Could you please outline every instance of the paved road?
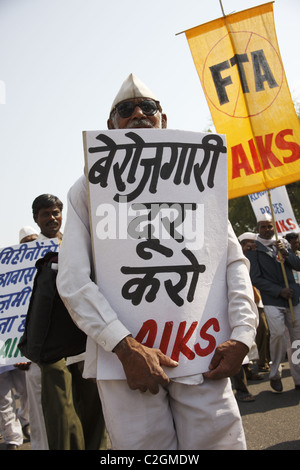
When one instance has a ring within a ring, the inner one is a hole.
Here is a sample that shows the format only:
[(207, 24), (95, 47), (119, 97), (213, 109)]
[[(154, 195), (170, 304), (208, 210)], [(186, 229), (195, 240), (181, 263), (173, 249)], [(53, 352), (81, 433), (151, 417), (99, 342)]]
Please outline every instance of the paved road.
[[(262, 374), (263, 380), (259, 381), (249, 381), (248, 386), (249, 390), (256, 398), (255, 402), (242, 403), (238, 402), (243, 421), (246, 437), (248, 450), (300, 450), (300, 391), (295, 391), (293, 381), (291, 377), (288, 363), (283, 363), (283, 392), (279, 394), (273, 392), (269, 385), (268, 374)], [(19, 448), (22, 450), (31, 450), (30, 442), (26, 442)], [(0, 450), (5, 450), (5, 444), (0, 439)]]
[(273, 392), (269, 384), (268, 373), (261, 375), (265, 378), (261, 381), (249, 381), (248, 386), (249, 390), (256, 398), (255, 402), (242, 403), (238, 402), (243, 421), (246, 437), (248, 450), (300, 450), (300, 391), (295, 390), (288, 363), (284, 363), (282, 376), (283, 390), (280, 394)]

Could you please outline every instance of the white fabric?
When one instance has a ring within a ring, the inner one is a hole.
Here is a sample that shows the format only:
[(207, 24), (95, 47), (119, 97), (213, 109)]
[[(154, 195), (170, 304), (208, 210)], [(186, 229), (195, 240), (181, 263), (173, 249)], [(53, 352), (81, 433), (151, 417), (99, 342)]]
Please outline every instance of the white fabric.
[(266, 247), (270, 246), (271, 245), (275, 244), (276, 240), (275, 236), (274, 235), (271, 239), (267, 239), (261, 238), (258, 234), (256, 240), (258, 241)]
[[(264, 309), (270, 333), (270, 351), (271, 361), (269, 379), (277, 379), (281, 377), (281, 362), (284, 361), (286, 352), (288, 352), (288, 356), (291, 374), (293, 378), (295, 385), (300, 385), (300, 364), (294, 364), (291, 358), (293, 351), (292, 346), (294, 341), (299, 340), (300, 336), (300, 303), (293, 307), (295, 319), (295, 326), (292, 325), (292, 319), (290, 309), (275, 306), (265, 305)], [(287, 340), (286, 329), (287, 327), (289, 338), (289, 346), (287, 349)]]
[[(112, 444), (112, 448), (118, 450), (216, 450), (242, 450), (246, 448), (244, 433), (238, 408), (229, 379), (215, 381), (205, 380), (202, 385), (186, 385), (172, 381), (167, 390), (161, 387), (157, 395), (153, 395), (149, 392), (143, 393), (129, 389), (126, 381), (97, 381), (108, 433)], [(116, 426), (110, 425), (117, 422)], [(173, 418), (176, 430), (174, 429)]]
[[(106, 351), (110, 351), (126, 336), (131, 333), (120, 321), (108, 302), (101, 293), (97, 285), (91, 280), (92, 250), (89, 225), (88, 203), (85, 176), (82, 176), (71, 189), (68, 194), (68, 211), (63, 240), (60, 247), (59, 264), (57, 283), (59, 292), (74, 321), (89, 337), (86, 350), (85, 377), (96, 377), (96, 347), (103, 347)], [(253, 299), (253, 291), (248, 271), (250, 262), (244, 257), (239, 243), (230, 225), (229, 224), (228, 237), (227, 279), (228, 286), (229, 320), (232, 331), (231, 339), (243, 342), (250, 348), (254, 341), (258, 319), (257, 309)]]
[(68, 366), (78, 362), (84, 361), (85, 359), (85, 353), (84, 353), (66, 358), (66, 365)]
[[(22, 445), (23, 441), (23, 435), (22, 428), (29, 423), (27, 395), (25, 372), (14, 367), (12, 370), (2, 372), (0, 376), (0, 428), (5, 443), (8, 444)], [(20, 406), (17, 409), (14, 393), (18, 394)]]
[(41, 401), (41, 371), (38, 365), (32, 362), (28, 371), (26, 371), (26, 379), (28, 396), (29, 410), (29, 415), (31, 434), (31, 444), (32, 450), (48, 450), (48, 443), (44, 419)]
[(136, 98), (150, 98), (156, 101), (159, 101), (155, 95), (139, 78), (132, 74), (131, 73), (123, 83), (113, 102), (111, 107), (111, 111), (117, 104), (125, 100)]

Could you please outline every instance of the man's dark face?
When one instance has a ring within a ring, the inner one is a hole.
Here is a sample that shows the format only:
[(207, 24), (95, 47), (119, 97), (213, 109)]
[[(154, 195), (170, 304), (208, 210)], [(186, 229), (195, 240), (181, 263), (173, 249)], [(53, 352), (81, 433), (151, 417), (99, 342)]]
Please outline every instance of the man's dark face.
[(256, 248), (256, 244), (254, 240), (248, 239), (246, 239), (241, 242), (242, 249), (244, 253), (247, 251), (251, 250), (255, 250)]
[(54, 205), (47, 208), (40, 209), (38, 213), (34, 218), (35, 221), (40, 228), (42, 234), (49, 238), (56, 238), (60, 230), (62, 222), (62, 213), (60, 209), (59, 209), (57, 205)]
[(264, 239), (270, 239), (274, 236), (274, 232), (273, 223), (270, 221), (261, 221), (260, 223), (259, 221), (258, 228), (259, 236)]
[[(166, 128), (167, 119), (165, 114), (163, 114), (158, 110), (154, 115), (150, 116), (143, 113), (142, 109), (138, 106), (135, 106), (133, 113), (129, 117), (123, 118), (119, 116), (117, 111), (113, 111), (112, 115), (108, 121), (108, 129), (126, 129), (149, 128)], [(131, 101), (137, 104), (145, 100), (145, 98), (135, 98), (127, 101)]]
[(27, 236), (26, 236), (20, 240), (20, 243), (25, 243), (33, 241), (38, 238), (38, 234), (32, 234)]

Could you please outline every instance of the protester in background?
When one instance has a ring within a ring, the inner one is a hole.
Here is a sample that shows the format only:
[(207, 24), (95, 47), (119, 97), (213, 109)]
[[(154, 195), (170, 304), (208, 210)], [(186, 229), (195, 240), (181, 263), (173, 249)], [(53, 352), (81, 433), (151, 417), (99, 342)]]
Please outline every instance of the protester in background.
[[(286, 240), (290, 243), (292, 251), (293, 251), (298, 258), (300, 258), (299, 243), (299, 234), (295, 233), (296, 232), (292, 232), (290, 233), (289, 233), (285, 236)], [(298, 272), (294, 270), (293, 269), (293, 274), (296, 282), (299, 284), (300, 284), (300, 276)]]
[[(65, 357), (55, 362), (38, 364), (41, 372), (41, 401), (48, 442), (49, 450), (98, 450), (106, 444), (105, 426), (99, 397), (96, 384), (82, 378), (83, 355), (69, 358), (69, 366)], [(49, 194), (44, 194), (37, 197), (33, 202), (32, 207), (34, 220), (40, 228), (39, 240), (57, 238), (60, 242), (62, 238), (61, 228), (63, 204), (57, 197)]]
[[(25, 371), (28, 367), (28, 364), (15, 364), (13, 365), (6, 365), (0, 366), (0, 427), (7, 450), (17, 450), (23, 443), (24, 436), (30, 440), (30, 432), (29, 417), (28, 402)], [(36, 239), (38, 235), (34, 228), (26, 226), (19, 231), (19, 240), (20, 244)], [(20, 406), (17, 408), (16, 398), (17, 394)]]
[[(246, 447), (240, 415), (228, 377), (236, 372), (254, 339), (257, 319), (251, 284), (248, 273), (246, 260), (230, 225), (228, 232), (228, 256), (227, 273), (229, 308), (229, 316), (234, 326), (230, 340), (217, 347), (208, 372), (170, 381), (162, 367), (176, 367), (177, 363), (157, 349), (148, 348), (135, 340), (109, 304), (110, 299), (106, 299), (91, 278), (92, 267), (91, 262), (92, 245), (89, 222), (87, 188), (84, 176), (69, 191), (68, 217), (60, 253), (58, 277), (58, 290), (75, 321), (89, 336), (87, 354), (90, 360), (97, 364), (97, 350), (103, 347), (108, 354), (116, 354), (122, 364), (127, 380), (98, 380), (98, 385), (104, 407), (105, 417), (113, 448), (124, 449), (242, 449)], [(109, 129), (166, 128), (167, 119), (157, 98), (137, 77), (130, 75), (123, 84), (113, 103), (108, 123)]]
[[(255, 342), (257, 346), (258, 352), (258, 359), (257, 363), (259, 371), (263, 372), (267, 372), (271, 369), (269, 367), (270, 357), (270, 334), (264, 310), (264, 308), (259, 290), (253, 285), (254, 299), (256, 303), (258, 309), (259, 315), (259, 324), (258, 324)], [(255, 241), (257, 237), (257, 234), (250, 232), (245, 232), (238, 237), (242, 247), (243, 252), (246, 256), (247, 251), (256, 249)], [(253, 378), (246, 370), (247, 378), (251, 380)]]
[(295, 233), (296, 232), (292, 232), (287, 234), (286, 233), (285, 239), (290, 243), (292, 251), (299, 257), (300, 256), (299, 245), (299, 234)]
[[(250, 362), (258, 359), (259, 354), (258, 349), (256, 341), (252, 346), (249, 352), (244, 361), (239, 373), (232, 377), (232, 384), (236, 391), (236, 400), (243, 402), (251, 402), (255, 401), (255, 397), (251, 394), (248, 388), (248, 380), (260, 380), (263, 378), (261, 376), (253, 371), (250, 366)], [(255, 233), (250, 232), (246, 232), (241, 235), (238, 238), (241, 244), (244, 253), (248, 250), (255, 249), (254, 241), (256, 237)], [(260, 297), (257, 290), (253, 285), (254, 297), (255, 301), (257, 304)], [(257, 329), (256, 340), (257, 340), (259, 325)]]
[[(25, 378), (26, 376), (26, 384), (28, 400), (28, 406), (31, 440), (31, 448), (34, 450), (47, 450), (48, 446), (41, 403), (41, 395), (40, 370), (36, 364), (30, 362), (28, 363), (21, 363), (17, 364), (17, 367), (26, 371)], [(35, 240), (39, 238), (39, 234), (32, 226), (23, 226), (19, 232), (19, 239), (20, 243), (27, 243)]]
[(36, 240), (38, 237), (38, 233), (35, 229), (30, 226), (25, 226), (21, 228), (19, 232), (19, 244), (26, 243)]
[[(273, 390), (277, 392), (281, 392), (283, 388), (281, 378), (281, 363), (286, 354), (287, 344), (285, 331), (287, 326), (293, 353), (293, 344), (297, 344), (300, 339), (300, 306), (299, 302), (300, 286), (295, 282), (292, 270), (300, 271), (300, 259), (293, 253), (287, 241), (282, 239), (276, 240), (274, 236), (274, 227), (271, 219), (258, 221), (258, 233), (255, 250), (247, 250), (246, 255), (250, 261), (250, 274), (253, 285), (259, 289), (262, 299), (270, 333), (270, 353), (271, 357), (270, 376), (270, 384)], [(295, 389), (300, 389), (300, 364), (294, 364), (289, 353), (289, 359), (291, 374), (295, 384)], [(284, 262), (284, 266), (288, 283), (286, 288), (282, 267), (280, 262), (279, 251)], [(289, 299), (291, 299), (295, 320), (295, 324), (292, 323), (292, 315), (289, 304)]]
[[(29, 362), (31, 363), (19, 364), (18, 367), (23, 367), (26, 372), (26, 381), (28, 397), (29, 411), (29, 417), (31, 433), (31, 446), (32, 450), (48, 450), (48, 444), (42, 408), (41, 401), (41, 373), (37, 364)], [(20, 243), (24, 243), (43, 238), (42, 235), (38, 233), (35, 229), (29, 226), (25, 226), (20, 229), (19, 236)]]
[[(13, 365), (8, 365), (4, 366), (0, 366), (0, 428), (7, 450), (16, 450), (23, 442), (24, 437), (30, 440), (30, 432), (28, 406), (25, 371), (20, 370)], [(16, 401), (16, 395), (18, 396), (19, 404), (18, 408)]]
[(241, 366), (240, 371), (231, 378), (233, 387), (236, 391), (235, 396), (237, 400), (237, 401), (244, 402), (254, 402), (255, 400), (255, 396), (249, 391), (248, 386), (247, 378), (244, 366)]

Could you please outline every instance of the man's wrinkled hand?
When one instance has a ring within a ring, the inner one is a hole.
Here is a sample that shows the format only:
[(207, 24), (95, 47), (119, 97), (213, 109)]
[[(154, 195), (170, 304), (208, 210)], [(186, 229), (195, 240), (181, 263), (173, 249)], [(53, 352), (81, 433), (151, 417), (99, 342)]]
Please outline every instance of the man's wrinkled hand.
[(279, 241), (276, 241), (276, 246), (278, 250), (281, 254), (284, 258), (285, 257), (289, 256), (289, 252), (288, 251), (285, 247), (282, 241), (281, 240), (277, 240)]
[(203, 374), (204, 377), (213, 380), (217, 380), (236, 375), (239, 371), (242, 365), (243, 359), (248, 354), (249, 348), (244, 344), (238, 341), (228, 340), (217, 347), (213, 356), (209, 367), (209, 371)]
[(165, 387), (169, 384), (170, 380), (161, 366), (170, 367), (176, 367), (178, 363), (162, 353), (159, 349), (153, 349), (145, 346), (138, 342), (132, 336), (127, 336), (115, 347), (114, 351), (121, 362), (124, 369), (129, 387), (133, 390), (139, 390), (144, 393), (148, 390), (153, 394), (157, 394), (159, 390), (159, 385)]

